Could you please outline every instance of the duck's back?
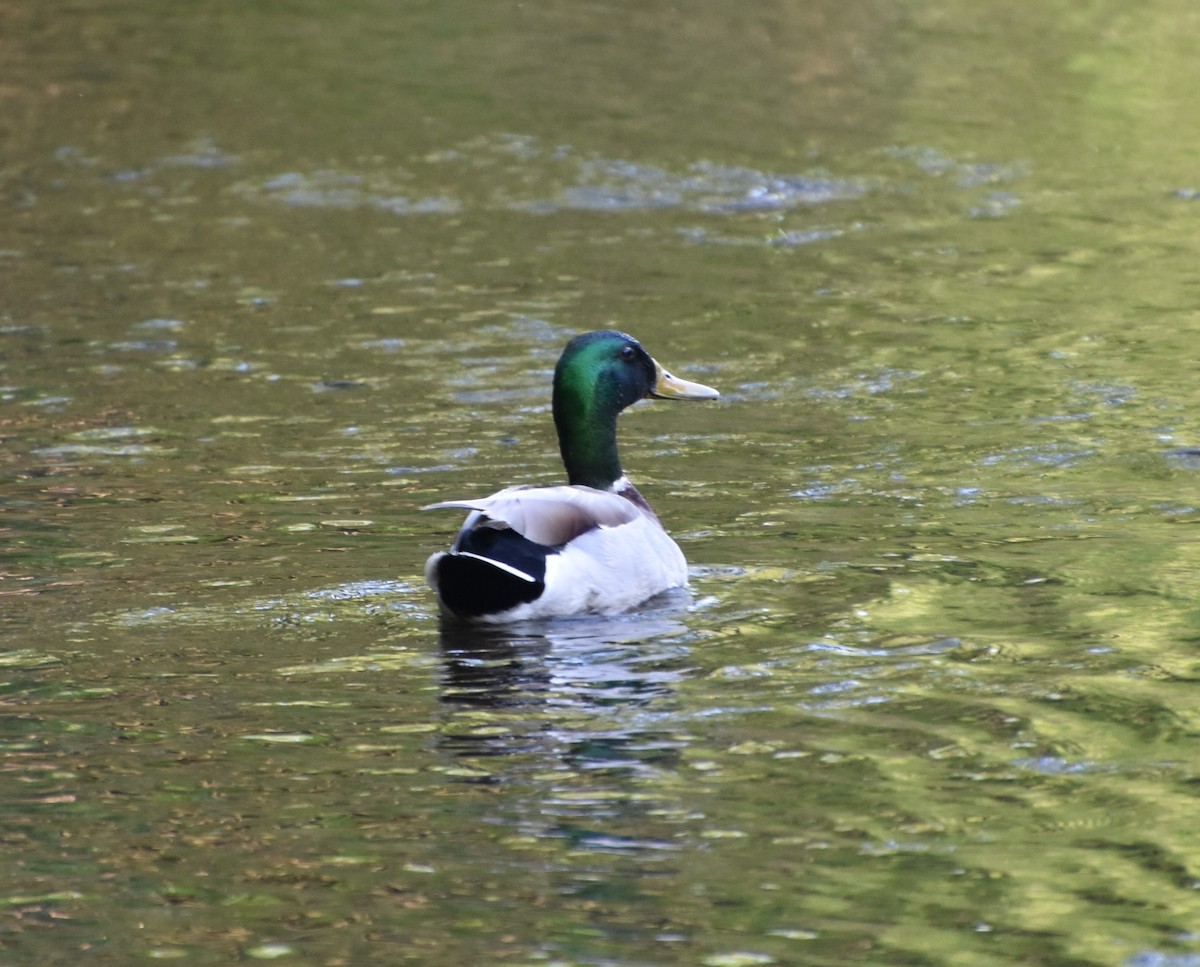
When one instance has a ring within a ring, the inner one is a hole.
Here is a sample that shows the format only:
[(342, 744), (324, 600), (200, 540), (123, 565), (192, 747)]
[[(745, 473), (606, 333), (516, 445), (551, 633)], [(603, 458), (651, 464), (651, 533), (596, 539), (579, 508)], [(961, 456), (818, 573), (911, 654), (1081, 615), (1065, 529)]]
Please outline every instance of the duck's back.
[(426, 566), (426, 577), (445, 611), (463, 619), (496, 622), (580, 614), (612, 614), (624, 612), (665, 590), (687, 584), (685, 557), (648, 508), (614, 493), (583, 487), (512, 488), (482, 499), (438, 504), (472, 510), (451, 551), (432, 555)]

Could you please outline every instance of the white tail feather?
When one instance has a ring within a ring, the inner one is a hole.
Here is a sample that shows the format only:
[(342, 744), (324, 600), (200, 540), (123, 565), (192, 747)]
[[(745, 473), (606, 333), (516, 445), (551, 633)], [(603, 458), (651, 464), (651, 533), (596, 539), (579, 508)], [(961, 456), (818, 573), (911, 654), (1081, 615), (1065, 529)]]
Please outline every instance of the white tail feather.
[(513, 566), (497, 560), (470, 552), (458, 551), (455, 556), (470, 558), (485, 562), (518, 578), (531, 583), (535, 583), (537, 579), (525, 572)]

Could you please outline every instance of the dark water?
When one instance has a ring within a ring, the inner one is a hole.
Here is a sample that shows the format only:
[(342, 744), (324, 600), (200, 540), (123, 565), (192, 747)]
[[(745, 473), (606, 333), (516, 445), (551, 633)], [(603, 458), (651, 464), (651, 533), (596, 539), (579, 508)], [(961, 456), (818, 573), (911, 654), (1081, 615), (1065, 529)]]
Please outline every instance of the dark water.
[[(1199, 470), (1200, 349), (1200, 180), (1194, 131), (1200, 112), (1200, 13), (1189, 3), (526, 4), (156, 4), (0, 1), (0, 534), (0, 847), (0, 965), (182, 963), (630, 965), (1099, 965), (1191, 967), (1200, 963)], [(477, 633), (441, 628), (419, 573), (458, 521), (420, 505), (558, 477), (547, 386), (557, 352), (573, 332), (611, 324), (633, 331), (664, 364), (724, 391), (718, 405), (645, 404), (623, 418), (623, 459), (693, 563), (692, 590), (639, 615)]]

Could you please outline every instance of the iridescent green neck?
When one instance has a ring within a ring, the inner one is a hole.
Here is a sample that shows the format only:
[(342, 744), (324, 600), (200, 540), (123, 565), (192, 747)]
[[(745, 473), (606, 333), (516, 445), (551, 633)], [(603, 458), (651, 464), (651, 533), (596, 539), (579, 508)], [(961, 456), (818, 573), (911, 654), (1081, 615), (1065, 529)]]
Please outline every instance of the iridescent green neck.
[(617, 452), (616, 427), (618, 413), (653, 392), (660, 368), (633, 337), (613, 329), (582, 334), (570, 341), (563, 351), (555, 370), (553, 409), (562, 458), (571, 484), (609, 489), (623, 476)]
[(607, 489), (623, 475), (617, 451), (616, 424), (620, 408), (602, 382), (598, 383), (595, 374), (580, 366), (568, 366), (556, 372), (553, 396), (553, 414), (559, 440), (560, 451), (570, 484)]

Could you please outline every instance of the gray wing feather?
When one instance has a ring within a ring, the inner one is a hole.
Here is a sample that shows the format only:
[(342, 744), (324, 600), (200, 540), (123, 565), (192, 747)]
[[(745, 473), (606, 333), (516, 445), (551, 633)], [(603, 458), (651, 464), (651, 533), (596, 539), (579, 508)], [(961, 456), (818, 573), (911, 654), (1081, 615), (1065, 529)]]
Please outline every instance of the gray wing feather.
[(484, 498), (446, 501), (429, 505), (421, 509), (457, 508), (475, 511), (494, 521), (502, 521), (529, 540), (549, 546), (560, 546), (597, 527), (614, 527), (629, 523), (644, 514), (638, 507), (622, 496), (593, 488), (574, 486), (526, 487), (509, 488)]

